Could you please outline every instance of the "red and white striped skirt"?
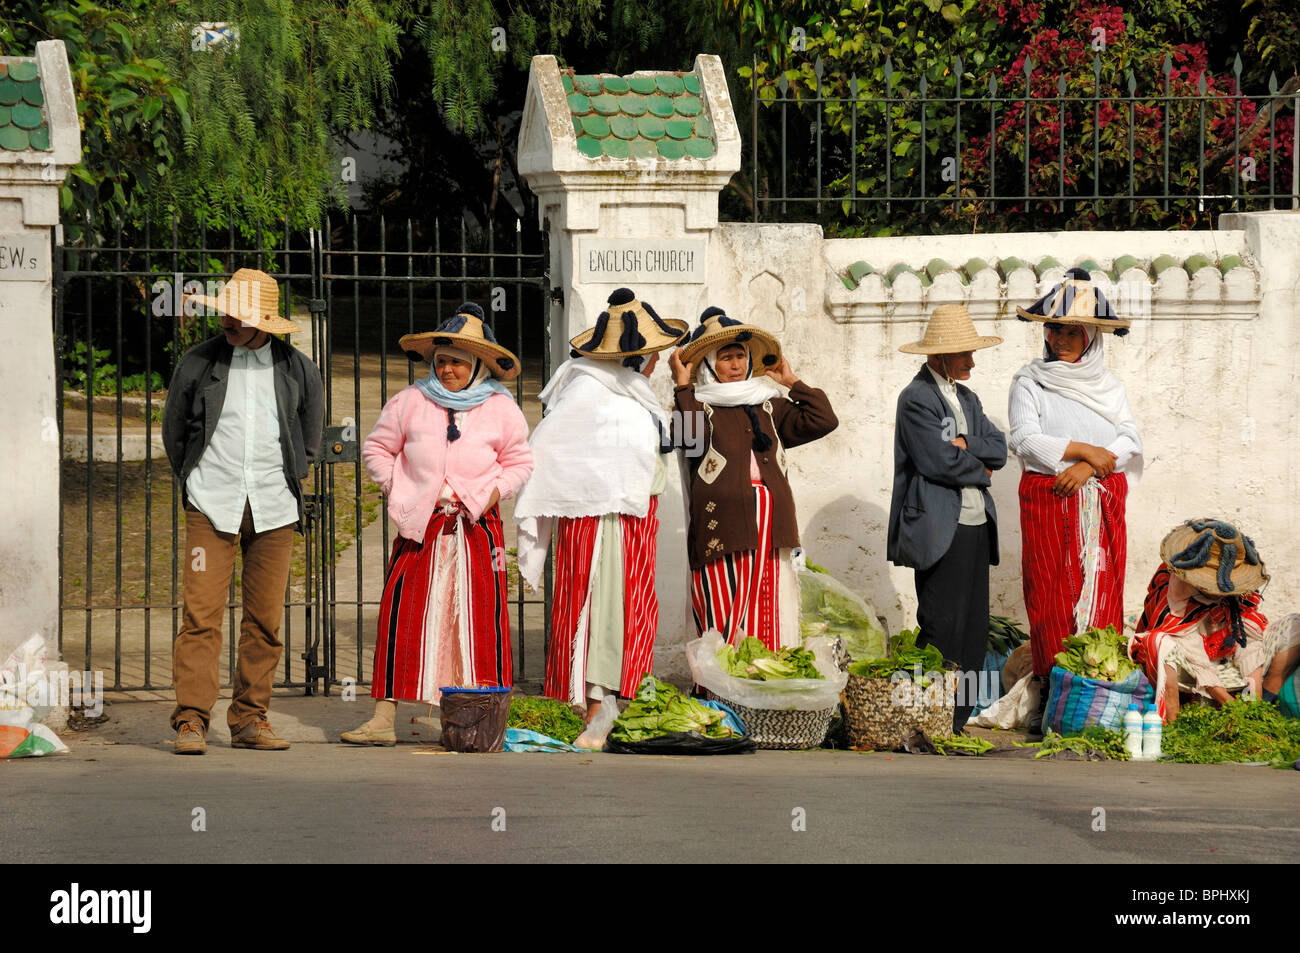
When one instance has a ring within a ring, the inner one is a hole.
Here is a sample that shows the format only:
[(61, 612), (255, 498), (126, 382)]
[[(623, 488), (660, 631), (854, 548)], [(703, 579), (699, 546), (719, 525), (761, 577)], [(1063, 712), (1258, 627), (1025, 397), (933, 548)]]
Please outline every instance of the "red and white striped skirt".
[(758, 637), (768, 649), (781, 649), (780, 607), (779, 603), (780, 561), (771, 539), (773, 505), (770, 490), (760, 481), (753, 481), (759, 547), (755, 550), (729, 553), (692, 572), (692, 609), (697, 629), (701, 635), (709, 629), (716, 629), (728, 643), (734, 644), (746, 636)]
[[(547, 696), (575, 704), (586, 703), (585, 679), (588, 649), (590, 594), (594, 564), (593, 556), (599, 531), (600, 517), (558, 518), (556, 528), (555, 579), (544, 691)], [(632, 697), (641, 680), (653, 667), (654, 640), (658, 624), (658, 604), (655, 592), (655, 570), (658, 524), (658, 496), (651, 496), (646, 517), (620, 516), (621, 554), (603, 554), (599, 557), (621, 559), (623, 579), (624, 627), (619, 695)]]
[(439, 702), (441, 686), (510, 686), (513, 682), (503, 526), (496, 506), (472, 524), (463, 509), (449, 512), (436, 508), (426, 528), (422, 544), (400, 536), (394, 541), (380, 606), (372, 688), (374, 698)]

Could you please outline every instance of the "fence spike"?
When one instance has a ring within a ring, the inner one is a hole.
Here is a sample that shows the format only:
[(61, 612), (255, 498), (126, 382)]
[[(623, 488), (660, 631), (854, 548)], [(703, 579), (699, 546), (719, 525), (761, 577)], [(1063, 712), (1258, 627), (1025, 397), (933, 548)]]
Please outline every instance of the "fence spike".
[(1204, 71), (1199, 75), (1198, 84), (1198, 91), (1201, 96), (1205, 96), (1207, 89), (1207, 84)]
[(1102, 62), (1099, 53), (1094, 54), (1093, 65), (1094, 76), (1099, 78), (1102, 68)]
[(824, 68), (823, 61), (819, 55), (814, 64), (814, 71), (815, 75), (819, 81), (822, 79), (824, 72)]
[(1268, 84), (1270, 95), (1277, 95), (1278, 89), (1278, 84), (1275, 71), (1271, 71)]
[(1242, 61), (1239, 53), (1237, 53), (1234, 58), (1233, 69), (1234, 73), (1239, 79), (1243, 69)]
[(1034, 69), (1034, 65), (1032, 60), (1030, 57), (1026, 57), (1023, 69), (1024, 74), (1027, 80)]
[(783, 98), (787, 94), (789, 87), (789, 82), (784, 72), (782, 73), (778, 82), (778, 88)]
[(1163, 71), (1167, 77), (1171, 74), (1173, 67), (1171, 56), (1166, 52), (1163, 63)]
[(851, 78), (849, 86), (852, 97), (855, 101), (858, 97), (859, 82), (855, 73)]
[(926, 95), (928, 87), (928, 83), (925, 75), (923, 73), (918, 80), (918, 92), (923, 99)]
[(991, 98), (996, 96), (997, 90), (997, 79), (996, 75), (990, 75), (988, 82), (988, 90)]
[(952, 68), (958, 84), (963, 71), (963, 63), (960, 55), (954, 57)]
[(1127, 73), (1127, 83), (1126, 83), (1130, 96), (1136, 92), (1137, 85), (1133, 70), (1128, 70)]
[(1065, 76), (1061, 74), (1058, 78), (1057, 86), (1058, 90), (1058, 95), (1063, 97), (1065, 95), (1067, 87)]

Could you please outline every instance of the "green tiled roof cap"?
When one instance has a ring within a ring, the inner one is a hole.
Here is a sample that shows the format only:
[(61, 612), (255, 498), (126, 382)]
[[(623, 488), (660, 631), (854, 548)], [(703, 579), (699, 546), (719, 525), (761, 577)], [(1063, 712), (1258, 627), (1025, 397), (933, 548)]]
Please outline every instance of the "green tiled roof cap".
[[(1195, 253), (1181, 261), (1168, 254), (1163, 254), (1145, 264), (1132, 255), (1122, 254), (1115, 259), (1110, 272), (1117, 277), (1134, 267), (1145, 273), (1149, 280), (1155, 281), (1161, 273), (1171, 268), (1181, 268), (1189, 277), (1206, 268), (1216, 268), (1224, 275), (1237, 268), (1252, 268), (1238, 255), (1228, 255), (1217, 261), (1202, 253)], [(883, 273), (866, 261), (860, 260), (853, 263), (839, 277), (848, 290), (856, 290), (867, 275), (875, 273), (881, 274), (886, 284), (890, 285), (903, 274), (915, 274), (925, 286), (944, 272), (955, 269), (946, 261), (935, 258), (918, 271), (906, 263), (897, 263)], [(1049, 255), (1032, 264), (1014, 256), (997, 260), (996, 269), (1004, 281), (1014, 270), (1032, 268), (1040, 275), (1049, 268), (1059, 267), (1059, 262)], [(972, 258), (958, 272), (965, 282), (979, 272), (994, 266), (982, 258)], [(1079, 266), (1087, 268), (1096, 275), (1108, 273), (1094, 260), (1087, 260)]]
[(655, 158), (678, 160), (687, 157), (707, 160), (715, 155), (714, 129), (701, 102), (699, 78), (693, 74), (669, 73), (635, 76), (579, 74), (567, 69), (561, 75), (579, 151), (588, 158)]
[(51, 148), (49, 130), (43, 107), (44, 101), (37, 63), (32, 59), (0, 58), (0, 150), (15, 151), (31, 150), (47, 151)]

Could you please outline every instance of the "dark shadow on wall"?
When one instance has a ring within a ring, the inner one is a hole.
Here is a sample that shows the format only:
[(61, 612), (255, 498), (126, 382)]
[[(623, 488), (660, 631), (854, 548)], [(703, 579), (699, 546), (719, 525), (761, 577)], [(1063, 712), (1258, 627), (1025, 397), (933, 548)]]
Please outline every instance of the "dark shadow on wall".
[(903, 603), (890, 575), (891, 566), (886, 557), (888, 511), (857, 496), (843, 495), (802, 519), (801, 539), (808, 561), (824, 568), (836, 579), (866, 599), (884, 620), (887, 629), (891, 634), (900, 630), (904, 621)]

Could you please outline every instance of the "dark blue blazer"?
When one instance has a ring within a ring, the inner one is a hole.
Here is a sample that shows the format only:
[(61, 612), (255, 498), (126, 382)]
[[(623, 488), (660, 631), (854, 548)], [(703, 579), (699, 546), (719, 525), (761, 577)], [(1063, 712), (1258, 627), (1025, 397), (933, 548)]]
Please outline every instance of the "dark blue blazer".
[[(949, 550), (959, 521), (962, 487), (977, 486), (982, 490), (990, 532), (990, 566), (999, 562), (995, 505), (988, 488), (992, 481), (985, 471), (1002, 469), (1007, 459), (1005, 436), (987, 418), (975, 393), (958, 382), (956, 390), (968, 424), (967, 433), (957, 434), (952, 412), (929, 371), (924, 366), (897, 399), (894, 450), (895, 467), (888, 530), (887, 557), (894, 564), (924, 570), (934, 565)], [(967, 451), (951, 444), (957, 435), (965, 438)]]

